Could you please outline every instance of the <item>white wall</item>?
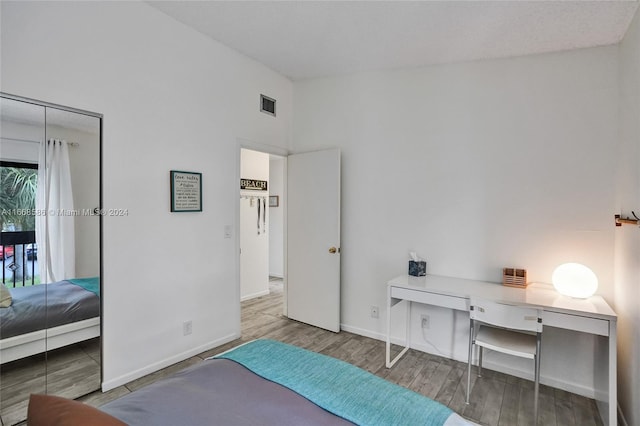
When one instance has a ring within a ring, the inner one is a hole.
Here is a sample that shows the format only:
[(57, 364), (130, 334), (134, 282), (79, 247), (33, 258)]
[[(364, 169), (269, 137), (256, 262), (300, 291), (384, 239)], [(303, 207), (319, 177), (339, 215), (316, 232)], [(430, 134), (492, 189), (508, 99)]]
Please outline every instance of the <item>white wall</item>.
[(269, 194), (279, 196), (279, 206), (269, 208), (269, 227), (270, 231), (269, 242), (269, 276), (284, 277), (284, 178), (284, 158), (271, 156), (269, 168)]
[[(600, 293), (613, 302), (613, 226), (617, 125), (617, 47), (606, 47), (562, 53), (430, 67), (422, 69), (367, 73), (294, 83), (295, 119), (293, 129), (294, 152), (302, 152), (337, 145), (342, 151), (343, 194), (342, 199), (342, 328), (380, 338), (384, 331), (386, 280), (407, 272), (407, 251), (414, 250), (427, 259), (427, 273), (500, 282), (502, 266), (527, 268), (530, 281), (549, 282), (555, 266), (573, 260), (590, 266), (600, 279)], [(593, 354), (594, 339), (548, 328), (544, 339), (561, 345), (545, 345), (543, 359), (566, 360), (542, 365), (543, 380), (586, 394), (593, 393), (591, 354), (578, 360), (568, 357), (577, 347)], [(431, 329), (422, 337), (420, 327), (414, 327), (413, 345), (427, 351), (466, 360), (468, 315), (423, 308), (414, 313), (431, 312)], [(370, 317), (370, 305), (380, 306), (379, 320)], [(518, 365), (509, 363), (497, 368), (521, 370)], [(452, 330), (458, 330), (456, 341), (451, 341)], [(528, 367), (519, 373), (532, 376)]]
[[(241, 301), (269, 294), (269, 244), (271, 233), (269, 226), (269, 214), (268, 201), (269, 191), (247, 190), (240, 190), (240, 195), (254, 198), (240, 198), (240, 281)], [(241, 170), (240, 175), (242, 179), (252, 179), (266, 181), (269, 189), (270, 163), (268, 154), (246, 149), (241, 149)]]
[[(236, 286), (236, 238), (224, 239), (224, 225), (236, 225), (238, 186), (236, 179), (237, 138), (244, 138), (286, 148), (290, 139), (292, 85), (288, 79), (184, 26), (142, 2), (1, 2), (1, 89), (5, 92), (104, 113), (103, 157), (104, 201), (105, 208), (127, 208), (128, 217), (104, 217), (103, 248), (104, 267), (103, 356), (104, 389), (111, 388), (240, 335), (239, 293)], [(203, 183), (203, 213), (169, 213), (169, 170), (201, 171)], [(258, 112), (259, 94), (264, 92), (278, 99), (279, 109), (277, 118)], [(182, 336), (183, 321), (193, 320), (193, 335)]]
[[(637, 227), (626, 225), (615, 230), (615, 309), (618, 315), (618, 399), (620, 407), (628, 425), (640, 425), (640, 286), (640, 231)], [(631, 211), (640, 211), (640, 24), (638, 12), (620, 46), (620, 144), (618, 170), (618, 195), (616, 212), (629, 216)]]

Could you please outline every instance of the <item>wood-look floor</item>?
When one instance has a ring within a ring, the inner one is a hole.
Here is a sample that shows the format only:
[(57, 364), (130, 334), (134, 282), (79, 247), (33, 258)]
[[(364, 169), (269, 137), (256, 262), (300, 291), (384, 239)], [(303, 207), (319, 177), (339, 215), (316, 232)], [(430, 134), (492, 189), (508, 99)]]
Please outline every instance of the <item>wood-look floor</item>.
[[(242, 337), (236, 340), (105, 393), (95, 392), (79, 399), (97, 407), (103, 404), (156, 381), (190, 365), (242, 343), (258, 338), (269, 338), (292, 344), (344, 360), (390, 381), (404, 386), (447, 405), (462, 416), (474, 422), (484, 425), (501, 425), (508, 426), (533, 425), (533, 382), (485, 369), (481, 378), (473, 374), (471, 401), (470, 405), (465, 405), (466, 373), (466, 364), (411, 349), (391, 370), (384, 366), (384, 342), (346, 332), (334, 333), (290, 320), (282, 315), (282, 289), (275, 282), (270, 295), (242, 302)], [(568, 426), (602, 425), (594, 400), (541, 385), (539, 425)]]
[(100, 346), (99, 337), (87, 341), (50, 351), (46, 354), (40, 354), (5, 364), (0, 367), (0, 418), (3, 426), (15, 425), (26, 418), (29, 394), (34, 393), (48, 393), (70, 398), (78, 398), (100, 388)]

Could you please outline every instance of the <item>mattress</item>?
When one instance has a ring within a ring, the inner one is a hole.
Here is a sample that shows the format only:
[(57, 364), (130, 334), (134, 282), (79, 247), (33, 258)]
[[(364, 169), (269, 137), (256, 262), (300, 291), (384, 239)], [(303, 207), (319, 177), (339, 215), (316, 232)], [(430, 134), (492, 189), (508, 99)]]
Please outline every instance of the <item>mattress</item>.
[(344, 425), (355, 424), (378, 425), (400, 424), (453, 426), (470, 424), (446, 407), (430, 399), (382, 379), (356, 367), (338, 360), (278, 342), (259, 340), (239, 347), (216, 358), (203, 361), (176, 374), (104, 405), (100, 409), (132, 426), (141, 425), (167, 426), (182, 425)]
[(10, 289), (12, 300), (11, 306), (4, 308), (0, 308), (0, 339), (5, 339), (11, 337), (75, 322), (100, 316), (100, 300), (94, 291), (87, 290), (82, 286), (66, 280), (54, 283), (14, 288)]

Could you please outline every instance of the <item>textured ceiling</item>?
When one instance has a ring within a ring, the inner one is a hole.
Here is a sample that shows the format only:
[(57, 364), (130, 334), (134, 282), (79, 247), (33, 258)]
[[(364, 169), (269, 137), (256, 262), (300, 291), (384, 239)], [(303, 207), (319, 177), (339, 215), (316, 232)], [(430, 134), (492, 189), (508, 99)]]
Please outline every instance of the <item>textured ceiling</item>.
[(151, 5), (189, 26), (295, 80), (365, 71), (422, 66), (434, 64), (516, 56), (614, 44), (622, 39), (638, 6), (638, 1), (395, 1), (148, 1)]

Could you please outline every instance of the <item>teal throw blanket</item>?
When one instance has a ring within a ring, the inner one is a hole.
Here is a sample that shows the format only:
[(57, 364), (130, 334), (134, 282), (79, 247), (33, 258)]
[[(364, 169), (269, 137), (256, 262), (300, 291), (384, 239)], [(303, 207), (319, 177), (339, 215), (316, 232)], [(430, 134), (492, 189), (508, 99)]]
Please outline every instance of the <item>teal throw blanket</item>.
[(396, 385), (344, 361), (272, 340), (256, 340), (214, 357), (232, 360), (241, 364), (259, 376), (284, 386), (290, 389), (330, 412), (359, 425), (373, 426), (378, 425), (442, 425), (453, 412), (448, 407), (403, 387)]
[(71, 283), (81, 287), (88, 291), (92, 292), (100, 297), (100, 277), (92, 277), (90, 278), (77, 278), (66, 280)]

